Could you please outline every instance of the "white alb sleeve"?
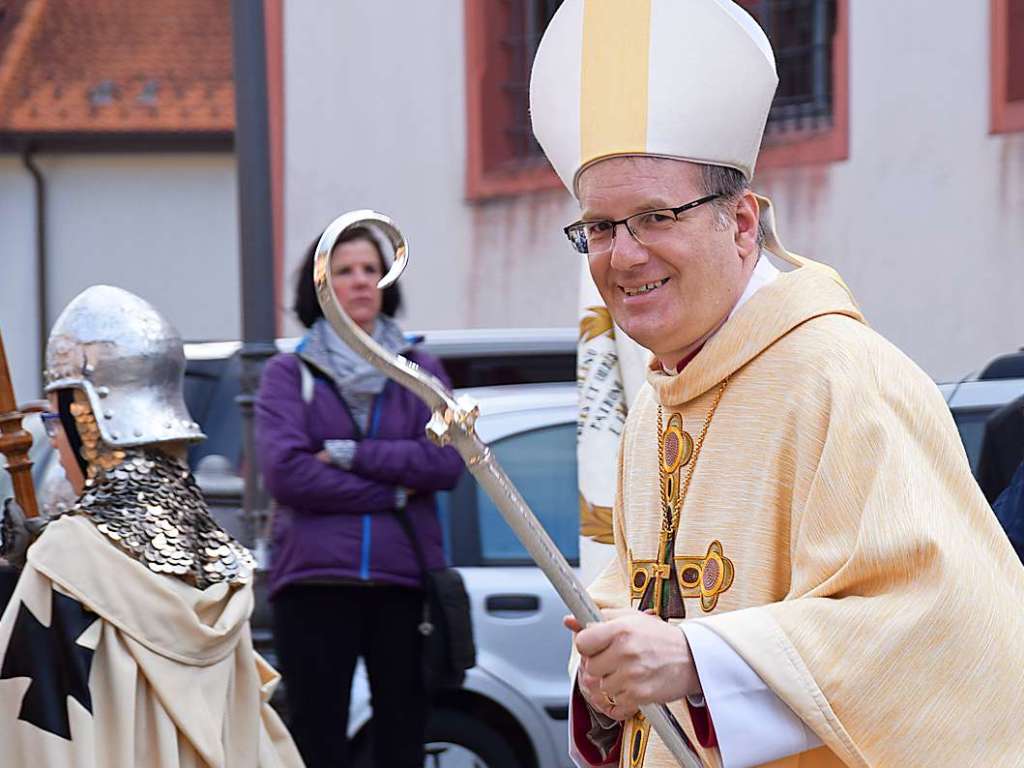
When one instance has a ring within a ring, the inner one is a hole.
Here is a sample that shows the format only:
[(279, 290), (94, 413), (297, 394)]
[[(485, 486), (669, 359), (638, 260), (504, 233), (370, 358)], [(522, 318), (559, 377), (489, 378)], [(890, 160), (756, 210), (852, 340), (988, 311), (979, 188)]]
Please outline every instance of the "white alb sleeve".
[(679, 625), (688, 641), (703, 691), (703, 695), (713, 726), (724, 768), (745, 768), (761, 765), (821, 746), (821, 741), (763, 681), (738, 653), (712, 630), (698, 623), (687, 621)]

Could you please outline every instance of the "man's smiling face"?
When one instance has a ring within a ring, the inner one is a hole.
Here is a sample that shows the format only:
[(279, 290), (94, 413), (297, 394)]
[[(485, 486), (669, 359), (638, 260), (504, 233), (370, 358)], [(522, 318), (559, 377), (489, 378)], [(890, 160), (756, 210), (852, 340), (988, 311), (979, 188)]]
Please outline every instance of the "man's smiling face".
[[(737, 202), (728, 204), (738, 210), (723, 224), (711, 203), (682, 213), (673, 228), (673, 236), (655, 247), (638, 244), (622, 224), (617, 228), (612, 250), (588, 257), (591, 274), (617, 325), (638, 343), (655, 353), (665, 365), (672, 366), (721, 326), (740, 297), (754, 267), (758, 251), (756, 244), (757, 206), (749, 192)], [(583, 221), (618, 220), (646, 210), (676, 207), (704, 196), (700, 166), (686, 162), (652, 157), (620, 157), (600, 161), (582, 172), (578, 185)]]

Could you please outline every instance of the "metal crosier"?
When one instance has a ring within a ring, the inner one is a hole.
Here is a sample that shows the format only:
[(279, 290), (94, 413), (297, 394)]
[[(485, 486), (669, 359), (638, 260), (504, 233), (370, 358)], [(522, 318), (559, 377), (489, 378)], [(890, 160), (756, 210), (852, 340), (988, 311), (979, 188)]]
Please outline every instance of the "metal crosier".
[[(393, 265), (377, 285), (382, 289), (394, 283), (405, 269), (409, 256), (408, 242), (389, 217), (371, 210), (357, 210), (340, 215), (326, 228), (317, 245), (314, 264), (314, 282), (319, 303), (329, 324), (349, 346), (390, 378), (410, 390), (427, 404), (433, 414), (426, 428), (427, 436), (438, 445), (452, 445), (460, 454), (470, 471), (495, 504), (503, 517), (575, 617), (584, 625), (602, 621), (600, 611), (566, 560), (501, 467), (487, 445), (475, 433), (475, 422), (480, 409), (467, 397), (456, 398), (440, 380), (405, 358), (384, 349), (352, 321), (335, 297), (331, 282), (330, 257), (336, 243), (348, 228), (364, 226), (386, 237), (395, 251)], [(640, 710), (683, 768), (701, 768), (701, 762), (688, 743), (678, 723), (665, 705), (646, 705)]]

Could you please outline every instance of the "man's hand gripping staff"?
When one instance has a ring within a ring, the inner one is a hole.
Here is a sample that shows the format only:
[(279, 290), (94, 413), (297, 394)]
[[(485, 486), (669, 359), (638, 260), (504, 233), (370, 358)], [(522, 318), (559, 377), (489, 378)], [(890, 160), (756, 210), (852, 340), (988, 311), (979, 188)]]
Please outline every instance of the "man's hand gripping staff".
[[(318, 243), (314, 267), (314, 280), (317, 296), (325, 317), (342, 340), (390, 378), (413, 392), (427, 404), (433, 414), (426, 430), (429, 437), (439, 445), (451, 445), (460, 453), (470, 471), (494, 502), (505, 520), (549, 580), (581, 626), (601, 621), (601, 613), (563, 556), (498, 463), (487, 445), (474, 432), (478, 408), (465, 398), (456, 399), (440, 381), (403, 357), (387, 352), (348, 317), (334, 296), (330, 279), (330, 257), (335, 244), (346, 229), (355, 226), (366, 226), (388, 238), (396, 254), (392, 267), (379, 283), (381, 289), (398, 280), (408, 262), (409, 252), (407, 240), (388, 217), (370, 210), (358, 210), (341, 215), (328, 226)], [(690, 746), (680, 727), (665, 705), (647, 704), (639, 708), (683, 768), (700, 768), (701, 762)]]

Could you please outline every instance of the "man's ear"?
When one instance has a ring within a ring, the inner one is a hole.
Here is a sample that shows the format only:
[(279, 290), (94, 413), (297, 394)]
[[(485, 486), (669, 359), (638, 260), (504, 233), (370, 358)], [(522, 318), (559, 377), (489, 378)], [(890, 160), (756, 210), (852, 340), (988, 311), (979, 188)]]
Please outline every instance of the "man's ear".
[(736, 202), (735, 217), (737, 225), (735, 241), (740, 257), (745, 261), (752, 258), (756, 260), (759, 255), (758, 239), (759, 221), (759, 206), (755, 195), (748, 189)]

